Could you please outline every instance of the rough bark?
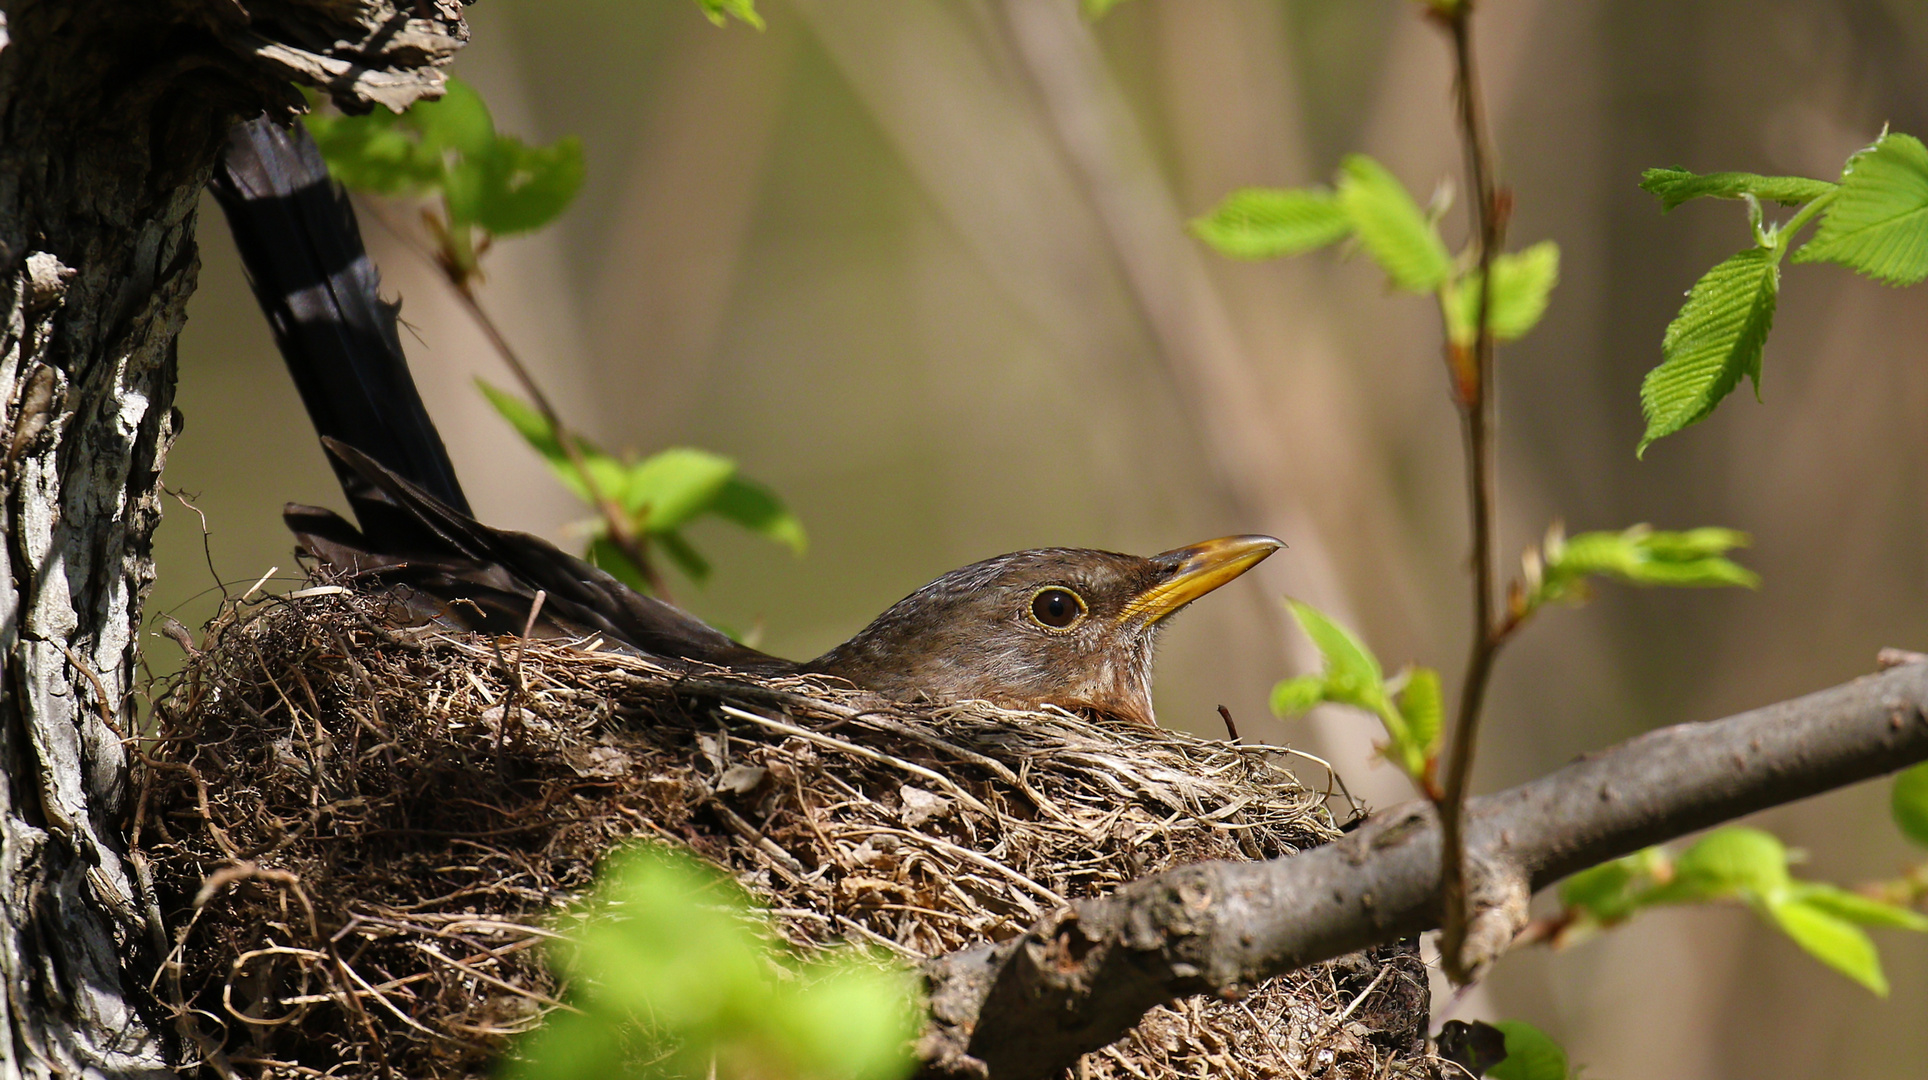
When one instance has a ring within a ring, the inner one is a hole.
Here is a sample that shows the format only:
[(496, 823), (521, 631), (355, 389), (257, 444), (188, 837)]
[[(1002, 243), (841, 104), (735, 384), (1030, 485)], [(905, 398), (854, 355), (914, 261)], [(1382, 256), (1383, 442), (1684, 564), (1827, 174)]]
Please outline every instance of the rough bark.
[[(922, 1048), (928, 1076), (1044, 1078), (1129, 1031), (1147, 1009), (1188, 994), (1233, 995), (1257, 981), (1367, 946), (1439, 926), (1440, 836), (1431, 805), (1418, 804), (1382, 814), (1338, 843), (1293, 857), (1266, 862), (1197, 864), (1139, 880), (1107, 897), (1075, 903), (1010, 941), (942, 958), (927, 965), (933, 1022)], [(1530, 893), (1578, 870), (1745, 814), (1881, 775), (1928, 758), (1928, 663), (1917, 663), (1730, 718), (1654, 731), (1506, 792), (1470, 801), (1467, 810), (1467, 862), (1475, 916), (1469, 937), (1487, 959), (1501, 952), (1524, 924)]]
[(441, 89), (440, 70), (467, 35), (455, 0), (405, 4), (236, 0), (14, 0), (0, 3), (0, 456), (0, 910), (0, 1068), (7, 1077), (160, 1076), (178, 1057), (167, 1039), (168, 1015), (146, 992), (161, 947), (136, 866), (127, 860), (120, 835), (126, 808), (126, 732), (132, 729), (141, 604), (154, 576), (149, 541), (160, 514), (159, 471), (180, 419), (172, 407), (176, 341), (198, 266), (194, 235), (197, 200), (231, 122), (269, 109), (287, 115), (299, 104), (289, 78), (321, 86), (346, 108), (397, 107)]

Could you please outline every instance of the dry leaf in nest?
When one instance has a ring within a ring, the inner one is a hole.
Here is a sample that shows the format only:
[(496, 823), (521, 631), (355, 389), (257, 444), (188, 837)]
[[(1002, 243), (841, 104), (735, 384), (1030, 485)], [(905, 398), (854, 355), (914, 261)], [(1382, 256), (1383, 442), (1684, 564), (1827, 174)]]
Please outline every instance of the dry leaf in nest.
[[(151, 868), (171, 947), (158, 985), (205, 1062), (249, 1074), (440, 1077), (480, 1075), (510, 1037), (535, 1025), (560, 995), (541, 953), (606, 851), (638, 836), (687, 846), (728, 869), (767, 902), (781, 932), (804, 949), (847, 940), (881, 946), (911, 962), (1017, 933), (1055, 907), (1180, 862), (1285, 856), (1336, 837), (1321, 795), (1300, 786), (1273, 751), (1057, 712), (1015, 713), (980, 705), (904, 706), (819, 680), (688, 676), (628, 657), (536, 643), (393, 630), (378, 599), (339, 592), (231, 609), (209, 627), (203, 648), (159, 696), (157, 737), (143, 750), (134, 846)], [(1424, 1050), (1427, 976), (1412, 947), (1386, 947), (1265, 983), (1239, 1001), (1189, 1001), (1152, 1012), (1130, 1038), (1082, 1060), (1082, 1076), (1376, 1077), (1433, 1074)]]

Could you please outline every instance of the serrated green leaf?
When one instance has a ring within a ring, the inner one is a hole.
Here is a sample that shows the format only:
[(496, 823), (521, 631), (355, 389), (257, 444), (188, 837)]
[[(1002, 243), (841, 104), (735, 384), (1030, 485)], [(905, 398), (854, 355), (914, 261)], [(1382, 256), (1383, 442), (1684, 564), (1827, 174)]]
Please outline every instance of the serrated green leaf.
[(1270, 708), (1274, 715), (1282, 719), (1289, 719), (1297, 716), (1325, 701), (1326, 680), (1320, 675), (1302, 675), (1282, 680), (1274, 685), (1270, 697)]
[(1425, 667), (1415, 667), (1408, 676), (1406, 683), (1398, 696), (1398, 709), (1408, 725), (1410, 739), (1423, 760), (1437, 753), (1444, 726), (1444, 705), (1439, 674), (1436, 670)]
[(1859, 983), (1878, 996), (1888, 996), (1888, 984), (1882, 971), (1877, 950), (1867, 934), (1851, 922), (1802, 900), (1784, 899), (1766, 904), (1764, 909), (1769, 918), (1798, 945), (1817, 959)]
[(1300, 189), (1246, 188), (1231, 193), (1206, 215), (1192, 220), (1190, 230), (1224, 256), (1255, 260), (1300, 254), (1336, 242), (1352, 232), (1351, 219), (1331, 192), (1320, 188)]
[(1829, 884), (1818, 882), (1800, 882), (1795, 884), (1789, 894), (1789, 898), (1805, 903), (1819, 910), (1860, 925), (1874, 926), (1928, 933), (1928, 915)]
[(1761, 357), (1776, 307), (1779, 279), (1778, 250), (1754, 247), (1716, 265), (1694, 285), (1683, 308), (1667, 328), (1662, 342), (1663, 362), (1644, 378), (1640, 395), (1648, 426), (1638, 448), (1639, 454), (1655, 440), (1678, 431), (1708, 415), (1745, 374), (1752, 379), (1758, 394)]
[(764, 21), (755, 9), (754, 0), (697, 0), (698, 5), (713, 24), (720, 26), (725, 25), (728, 17), (734, 17), (760, 30), (765, 28)]
[(1494, 1080), (1567, 1080), (1569, 1066), (1566, 1052), (1549, 1037), (1533, 1026), (1520, 1021), (1502, 1020), (1494, 1024), (1505, 1036), (1506, 1057), (1487, 1071), (1486, 1076)]
[(1904, 770), (1896, 777), (1891, 794), (1891, 812), (1894, 821), (1905, 836), (1918, 845), (1928, 847), (1928, 763), (1921, 763)]
[(1699, 197), (1738, 199), (1748, 195), (1786, 205), (1804, 203), (1827, 194), (1837, 188), (1833, 182), (1799, 177), (1773, 177), (1744, 172), (1723, 172), (1700, 174), (1678, 169), (1651, 168), (1643, 172), (1639, 187), (1661, 199), (1663, 211), (1669, 211), (1684, 202)]
[(668, 533), (712, 508), (736, 470), (736, 463), (729, 458), (689, 447), (673, 447), (655, 454), (631, 467), (615, 498), (637, 521), (640, 530), (650, 533)]
[(802, 556), (807, 548), (807, 537), (800, 520), (768, 489), (739, 475), (728, 480), (711, 507), (711, 512), (748, 530), (787, 546), (795, 555)]
[(1357, 638), (1312, 606), (1295, 600), (1288, 602), (1293, 615), (1325, 660), (1325, 695), (1328, 700), (1367, 708), (1376, 711), (1385, 711), (1387, 707), (1383, 684), (1383, 672), (1377, 659)]
[(1351, 155), (1341, 165), (1337, 196), (1362, 244), (1397, 288), (1425, 294), (1438, 288), (1451, 273), (1451, 259), (1437, 231), (1401, 183), (1379, 163), (1363, 155)]
[(1826, 210), (1814, 238), (1795, 253), (1795, 262), (1832, 261), (1891, 285), (1913, 285), (1928, 277), (1928, 148), (1911, 135), (1885, 133), (1874, 145), (1850, 157), (1838, 194)]
[(1745, 827), (1728, 827), (1711, 832), (1679, 855), (1674, 862), (1675, 878), (1664, 887), (1669, 901), (1746, 896), (1761, 900), (1783, 894), (1790, 886), (1787, 849), (1778, 838), (1761, 830)]
[[(1543, 241), (1519, 252), (1503, 253), (1494, 260), (1492, 273), (1495, 284), (1494, 298), (1487, 317), (1495, 341), (1515, 340), (1530, 331), (1544, 314), (1551, 292), (1558, 279), (1559, 251), (1554, 241)], [(1476, 271), (1467, 275), (1449, 295), (1446, 311), (1449, 334), (1456, 345), (1471, 345), (1476, 337), (1480, 289)]]
[(1545, 549), (1538, 590), (1532, 599), (1535, 605), (1581, 598), (1584, 579), (1590, 576), (1608, 576), (1635, 585), (1684, 587), (1759, 586), (1758, 575), (1724, 557), (1723, 552), (1748, 544), (1747, 534), (1734, 530), (1710, 527), (1678, 532), (1655, 532), (1643, 524), (1618, 532), (1593, 532), (1578, 534)]

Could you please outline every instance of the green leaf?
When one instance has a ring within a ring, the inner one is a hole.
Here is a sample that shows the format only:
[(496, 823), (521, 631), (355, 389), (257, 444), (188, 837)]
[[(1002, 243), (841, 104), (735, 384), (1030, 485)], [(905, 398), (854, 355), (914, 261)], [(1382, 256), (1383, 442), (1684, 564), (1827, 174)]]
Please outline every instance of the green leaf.
[[(548, 223), (566, 209), (581, 186), (585, 169), (580, 141), (569, 137), (545, 147), (531, 147), (515, 137), (498, 135), (486, 104), (472, 86), (451, 77), (440, 100), (419, 102), (400, 116), (377, 111), (361, 118), (314, 113), (305, 119), (335, 177), (346, 186), (380, 195), (442, 195), (451, 225), (458, 228), (479, 227), (499, 236), (528, 231)], [(462, 251), (469, 250), (465, 232)]]
[(544, 457), (553, 460), (566, 458), (554, 431), (546, 418), (532, 406), (478, 377), (475, 381), (476, 385), (499, 414), (510, 423), (521, 436)]
[(1887, 997), (1888, 984), (1882, 971), (1876, 947), (1865, 932), (1851, 922), (1803, 900), (1784, 899), (1764, 905), (1767, 916), (1798, 945), (1819, 960), (1866, 987), (1878, 996)]
[(1761, 355), (1776, 307), (1779, 279), (1779, 251), (1772, 248), (1754, 248), (1740, 253), (1715, 266), (1694, 285), (1683, 308), (1667, 328), (1662, 342), (1663, 362), (1644, 378), (1640, 396), (1648, 426), (1637, 450), (1639, 454), (1655, 440), (1678, 431), (1708, 415), (1745, 374), (1752, 379), (1758, 394)]
[[(676, 530), (708, 512), (784, 545), (800, 556), (808, 544), (801, 522), (768, 489), (737, 475), (737, 465), (729, 458), (693, 448), (671, 448), (633, 465), (619, 461), (579, 437), (578, 448), (599, 492), (612, 499), (632, 517), (634, 529), (661, 543), (666, 555), (700, 584), (710, 575), (710, 566)], [(491, 404), (543, 458), (570, 491), (585, 502), (592, 502), (590, 493), (544, 416), (528, 404), (478, 378), (477, 384)], [(589, 560), (636, 589), (646, 591), (641, 574), (612, 542), (600, 538), (591, 542)]]
[(1082, 9), (1086, 18), (1094, 21), (1102, 17), (1115, 7), (1124, 2), (1124, 0), (1082, 0)]
[(698, 5), (712, 23), (718, 26), (725, 25), (727, 17), (734, 17), (760, 30), (765, 28), (764, 21), (755, 9), (754, 0), (697, 0)]
[(1332, 701), (1364, 707), (1376, 711), (1384, 711), (1388, 704), (1384, 693), (1382, 669), (1378, 661), (1358, 639), (1310, 605), (1294, 600), (1288, 602), (1293, 615), (1325, 660), (1325, 696)]
[(355, 117), (313, 111), (302, 118), (335, 180), (348, 188), (388, 196), (419, 193), (437, 184), (443, 170), (439, 156), (422, 148), (419, 141), (400, 125), (397, 116), (382, 109), (364, 116)]
[(486, 153), (496, 141), (496, 133), (491, 114), (479, 93), (463, 80), (451, 78), (446, 82), (444, 95), (440, 99), (420, 101), (403, 114), (398, 123), (417, 132), (425, 149), (438, 155), (446, 150), (465, 155)]
[(666, 531), (653, 534), (651, 539), (670, 559), (681, 570), (694, 582), (700, 585), (707, 582), (712, 572), (711, 564), (687, 542), (678, 531)]
[(1862, 274), (1893, 285), (1913, 285), (1928, 277), (1928, 148), (1911, 135), (1886, 133), (1871, 146), (1851, 157), (1844, 172), (1838, 195), (1828, 207), (1814, 238), (1795, 254), (1795, 262), (1827, 261), (1847, 266)]
[(1316, 188), (1299, 189), (1245, 188), (1226, 196), (1213, 210), (1189, 223), (1192, 232), (1225, 256), (1242, 259), (1266, 259), (1299, 254), (1336, 242), (1352, 232), (1352, 220), (1330, 191)]
[(919, 996), (900, 972), (880, 970), (876, 963), (857, 956), (841, 956), (813, 966), (802, 984), (773, 1010), (772, 1025), (791, 1046), (795, 1071), (790, 1075), (848, 1080), (895, 1080), (908, 1074), (915, 1064), (905, 1032), (916, 1030), (913, 1019)]
[(591, 540), (585, 555), (586, 560), (613, 576), (637, 592), (648, 594), (653, 592), (639, 570), (615, 542), (605, 534), (598, 534)]
[(1486, 1072), (1486, 1076), (1495, 1080), (1566, 1080), (1569, 1074), (1568, 1056), (1561, 1047), (1537, 1028), (1520, 1021), (1503, 1020), (1493, 1024), (1505, 1034), (1506, 1057)]
[(1756, 574), (1724, 557), (1723, 553), (1751, 542), (1746, 533), (1711, 526), (1680, 532), (1656, 532), (1643, 524), (1618, 532), (1588, 532), (1560, 541), (1551, 537), (1543, 552), (1542, 582), (1533, 600), (1535, 604), (1578, 599), (1580, 583), (1588, 576), (1600, 575), (1643, 586), (1704, 587), (1736, 586), (1753, 588), (1760, 584)]
[(1414, 667), (1398, 697), (1398, 707), (1409, 728), (1408, 734), (1422, 761), (1436, 754), (1444, 726), (1444, 705), (1439, 675), (1436, 670), (1426, 667)]
[[(1488, 316), (1494, 340), (1505, 341), (1522, 337), (1535, 326), (1545, 312), (1551, 290), (1558, 280), (1559, 252), (1555, 242), (1543, 241), (1519, 252), (1504, 253), (1495, 258), (1491, 271), (1496, 286)], [(1463, 346), (1471, 345), (1476, 338), (1480, 288), (1476, 270), (1448, 294), (1447, 319), (1452, 341)]]
[[(587, 485), (559, 441), (553, 429), (543, 415), (525, 402), (477, 377), (476, 383), (491, 404), (544, 459), (552, 471), (571, 492), (584, 502), (593, 504), (594, 500)], [(629, 482), (630, 468), (602, 451), (587, 440), (576, 437), (577, 448), (599, 491), (606, 496), (617, 497)]]
[(1324, 701), (1326, 697), (1326, 682), (1324, 677), (1319, 675), (1302, 675), (1283, 680), (1274, 685), (1270, 698), (1270, 707), (1275, 716), (1285, 720), (1298, 716)]
[(1338, 198), (1366, 250), (1382, 268), (1396, 287), (1423, 294), (1434, 290), (1446, 281), (1451, 271), (1451, 259), (1437, 231), (1397, 179), (1376, 161), (1363, 155), (1351, 155), (1343, 161), (1338, 184)]
[(796, 555), (802, 556), (807, 548), (807, 537), (800, 520), (768, 489), (740, 476), (731, 476), (710, 507), (713, 513), (742, 527), (786, 546)]
[(1699, 197), (1738, 199), (1748, 195), (1786, 205), (1805, 203), (1835, 190), (1836, 185), (1831, 182), (1800, 177), (1773, 177), (1744, 172), (1725, 172), (1698, 174), (1679, 169), (1651, 168), (1642, 173), (1641, 189), (1660, 198), (1664, 211), (1669, 211), (1684, 202)]
[(1761, 900), (1785, 893), (1791, 884), (1786, 848), (1778, 838), (1761, 830), (1745, 827), (1728, 827), (1712, 832), (1680, 854), (1674, 862), (1675, 878), (1662, 889), (1668, 902), (1741, 896)]
[(777, 937), (733, 882), (688, 856), (647, 848), (612, 855), (576, 932), (553, 953), (568, 988), (568, 1010), (556, 1010), (506, 1058), (504, 1073), (512, 1080), (604, 1080), (619, 1076), (733, 1080), (789, 1076), (798, 1080), (901, 1080), (914, 1065), (907, 1050), (923, 1008), (912, 973), (845, 950), (806, 963), (769, 942)]
[(1829, 884), (1817, 882), (1801, 882), (1795, 884), (1788, 896), (1821, 911), (1857, 924), (1923, 932), (1928, 932), (1928, 915)]
[(1568, 908), (1581, 910), (1597, 922), (1609, 925), (1623, 921), (1644, 905), (1661, 869), (1669, 867), (1670, 861), (1661, 848), (1652, 847), (1578, 873), (1562, 882), (1560, 890), (1562, 904)]
[(545, 147), (530, 147), (514, 137), (499, 137), (485, 152), (466, 155), (458, 166), (451, 168), (445, 192), (452, 221), (476, 224), (498, 236), (534, 230), (550, 222), (566, 210), (579, 190), (584, 177), (584, 161), (580, 140), (570, 136)]
[(636, 520), (638, 528), (647, 533), (662, 533), (677, 529), (700, 514), (711, 509), (738, 467), (733, 460), (695, 448), (675, 447), (660, 452), (629, 468), (624, 484), (615, 490), (618, 501)]
[(1928, 847), (1928, 763), (1921, 763), (1903, 771), (1896, 777), (1891, 796), (1891, 811), (1894, 821), (1905, 836), (1918, 845)]

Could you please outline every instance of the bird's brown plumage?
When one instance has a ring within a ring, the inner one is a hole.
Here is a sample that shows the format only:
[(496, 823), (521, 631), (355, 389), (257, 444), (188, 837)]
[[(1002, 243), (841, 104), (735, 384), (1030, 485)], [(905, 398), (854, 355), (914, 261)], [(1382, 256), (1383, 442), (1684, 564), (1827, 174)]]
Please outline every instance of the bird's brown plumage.
[(545, 597), (532, 630), (541, 636), (600, 637), (617, 647), (669, 661), (689, 661), (762, 674), (805, 672), (832, 675), (896, 699), (977, 699), (1020, 709), (1047, 704), (1154, 723), (1150, 683), (1155, 639), (1165, 619), (1202, 594), (1242, 573), (1282, 545), (1268, 536), (1228, 537), (1148, 557), (1085, 549), (1037, 549), (1002, 555), (949, 572), (897, 602), (850, 639), (814, 660), (798, 664), (742, 646), (678, 608), (635, 592), (606, 573), (531, 535), (494, 529), (443, 503), (349, 446), (325, 439), (329, 452), (389, 505), (418, 524), (410, 551), (377, 550), (357, 529), (329, 511), (291, 504), (284, 514), (306, 552), (321, 562), (393, 591), (416, 618), (484, 632), (519, 633), (526, 627), (538, 590)]

